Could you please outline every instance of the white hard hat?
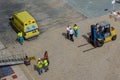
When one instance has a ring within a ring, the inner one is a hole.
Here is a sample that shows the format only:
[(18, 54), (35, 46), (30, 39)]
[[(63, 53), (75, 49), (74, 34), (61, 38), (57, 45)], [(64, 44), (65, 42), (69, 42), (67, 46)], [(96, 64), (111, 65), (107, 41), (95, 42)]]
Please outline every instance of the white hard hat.
[(41, 58), (38, 58), (38, 60), (41, 60)]

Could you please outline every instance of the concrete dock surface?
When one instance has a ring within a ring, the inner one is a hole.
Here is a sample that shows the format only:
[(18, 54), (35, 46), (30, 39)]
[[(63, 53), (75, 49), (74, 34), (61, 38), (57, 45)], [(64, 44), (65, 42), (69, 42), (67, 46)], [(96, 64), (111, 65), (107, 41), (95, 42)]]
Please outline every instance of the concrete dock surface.
[[(43, 29), (41, 30), (42, 34), (36, 39), (28, 41), (24, 41), (24, 44), (22, 45), (15, 41), (17, 35), (9, 26), (8, 31), (3, 31), (6, 32), (7, 37), (1, 36), (0, 38), (3, 45), (7, 46), (7, 50), (11, 53), (15, 54), (18, 53), (24, 53), (30, 56), (34, 56), (36, 57), (36, 61), (32, 61), (30, 66), (25, 66), (24, 64), (13, 66), (12, 67), (14, 71), (17, 76), (17, 80), (119, 80), (120, 78), (120, 53), (119, 55), (120, 48), (120, 44), (119, 46), (120, 40), (120, 31), (119, 33), (120, 27), (119, 29), (120, 24), (119, 21), (115, 21), (113, 18), (109, 18), (109, 14), (104, 15), (96, 18), (88, 18), (79, 12), (75, 9), (65, 3), (64, 1), (52, 0), (50, 2), (46, 0), (32, 4), (31, 0), (30, 0), (28, 5), (27, 0), (22, 1), (18, 1), (18, 3), (20, 2), (21, 3), (25, 2), (26, 5), (21, 5), (31, 13), (32, 13), (38, 22), (39, 26)], [(103, 47), (98, 48), (94, 48), (92, 45), (87, 42), (88, 36), (89, 38), (90, 28), (91, 24), (95, 24), (101, 21), (107, 21), (113, 26), (117, 29), (117, 39), (114, 41), (109, 42), (104, 44)], [(49, 70), (50, 71), (46, 72), (45, 72), (41, 75), (39, 75), (37, 71), (34, 70), (34, 64), (35, 66), (38, 58), (42, 58), (44, 53), (47, 49), (50, 61)], [(66, 26), (70, 25), (72, 28), (75, 23), (79, 26), (79, 34), (78, 38), (74, 37), (74, 42), (69, 41), (71, 40), (66, 39), (64, 34), (66, 33)], [(11, 80), (11, 75), (5, 78), (7, 78), (7, 80)], [(41, 5), (44, 7), (39, 7), (39, 5)], [(11, 2), (14, 3), (14, 0)], [(51, 13), (55, 13), (54, 15)], [(3, 32), (0, 33), (3, 34)], [(4, 40), (6, 39), (7, 41)]]

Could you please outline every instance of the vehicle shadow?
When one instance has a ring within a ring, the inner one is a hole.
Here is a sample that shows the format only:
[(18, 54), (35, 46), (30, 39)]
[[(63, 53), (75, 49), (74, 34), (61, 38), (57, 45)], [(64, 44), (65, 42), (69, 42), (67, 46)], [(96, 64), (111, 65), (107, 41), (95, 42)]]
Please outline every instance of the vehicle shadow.
[(10, 25), (12, 29), (17, 33), (19, 32), (14, 26), (10, 20), (9, 25), (9, 27)]
[(91, 32), (87, 33), (87, 35), (82, 35), (83, 38), (88, 42), (89, 42), (89, 37), (91, 33), (89, 33)]
[(88, 42), (89, 42), (89, 37), (86, 35), (82, 35), (83, 38)]

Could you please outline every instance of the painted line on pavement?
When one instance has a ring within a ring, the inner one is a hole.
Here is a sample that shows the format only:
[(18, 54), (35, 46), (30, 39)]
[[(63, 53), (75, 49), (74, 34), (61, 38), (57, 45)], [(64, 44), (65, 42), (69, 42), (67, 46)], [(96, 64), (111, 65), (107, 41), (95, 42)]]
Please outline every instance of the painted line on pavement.
[(36, 80), (35, 79), (32, 75), (29, 69), (23, 64), (22, 65), (27, 72), (31, 78), (32, 80)]

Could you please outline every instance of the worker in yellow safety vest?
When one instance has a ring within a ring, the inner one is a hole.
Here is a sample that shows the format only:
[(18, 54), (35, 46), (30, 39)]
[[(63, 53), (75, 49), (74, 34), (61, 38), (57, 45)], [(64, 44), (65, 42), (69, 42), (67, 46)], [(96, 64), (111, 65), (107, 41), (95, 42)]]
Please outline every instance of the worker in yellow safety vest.
[(18, 38), (19, 42), (22, 46), (24, 40), (22, 32), (18, 32), (17, 36), (18, 34)]
[(39, 57), (37, 64), (37, 68), (40, 76), (42, 74), (43, 70), (43, 64), (40, 58)]
[(45, 72), (47, 72), (48, 68), (48, 60), (46, 59), (43, 60), (44, 68)]
[(78, 27), (75, 23), (73, 27), (73, 28), (75, 36), (76, 37), (78, 37)]

